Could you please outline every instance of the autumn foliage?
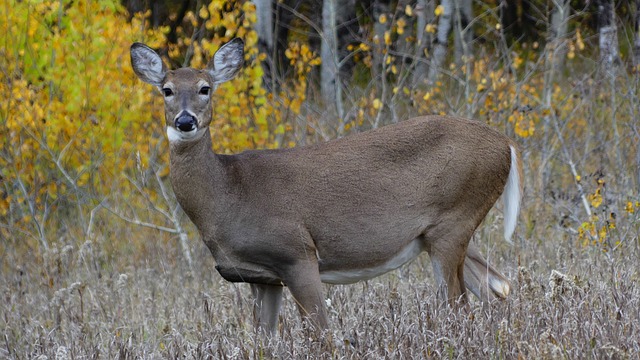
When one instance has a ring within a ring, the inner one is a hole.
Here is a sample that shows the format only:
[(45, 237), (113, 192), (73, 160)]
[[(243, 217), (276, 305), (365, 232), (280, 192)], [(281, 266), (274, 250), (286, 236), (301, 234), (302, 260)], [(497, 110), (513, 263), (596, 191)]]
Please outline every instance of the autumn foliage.
[[(152, 88), (139, 82), (132, 72), (129, 59), (129, 46), (136, 40), (158, 49), (167, 48), (166, 28), (150, 29), (146, 14), (135, 14), (130, 21), (117, 1), (83, 2), (67, 5), (58, 1), (26, 2), (11, 2), (2, 11), (0, 26), (5, 35), (0, 60), (0, 90), (7, 95), (1, 104), (0, 139), (0, 214), (2, 221), (0, 232), (4, 239), (16, 238), (16, 234), (24, 234), (47, 248), (66, 219), (77, 217), (82, 220), (73, 231), (81, 238), (88, 235), (90, 210), (101, 208), (117, 209), (121, 200), (137, 202), (141, 192), (151, 201), (157, 198), (153, 188), (140, 189), (136, 179), (146, 172), (158, 172), (163, 179), (167, 172), (167, 144), (163, 134), (161, 100)], [(246, 45), (246, 66), (239, 79), (218, 88), (215, 109), (215, 151), (236, 152), (244, 149), (278, 147), (286, 128), (287, 113), (297, 114), (305, 95), (305, 81), (292, 82), (292, 86), (303, 91), (292, 91), (283, 105), (272, 101), (262, 85), (261, 55), (256, 50), (257, 37), (252, 28), (255, 18), (253, 5), (248, 2), (231, 9), (222, 1), (214, 1), (190, 17), (200, 17), (215, 36), (192, 44), (187, 36), (169, 46), (167, 62), (182, 58), (187, 46), (193, 50), (190, 66), (201, 67), (220, 45), (234, 37), (244, 38)], [(308, 53), (291, 53), (292, 62), (313, 63)], [(309, 68), (302, 65), (299, 78), (303, 80)]]
[(2, 141), (0, 163), (2, 174), (0, 210), (4, 224), (0, 230), (6, 239), (21, 233), (38, 240), (44, 247), (54, 237), (62, 221), (70, 216), (87, 216), (85, 212), (111, 192), (127, 187), (115, 180), (135, 166), (136, 160), (147, 161), (160, 139), (149, 120), (160, 116), (149, 92), (137, 85), (129, 63), (127, 49), (132, 40), (143, 37), (154, 46), (164, 43), (163, 31), (146, 28), (144, 17), (138, 14), (129, 23), (116, 2), (81, 2), (67, 8), (62, 2), (12, 2), (2, 7), (1, 26), (4, 38), (0, 60), (0, 86), (4, 94), (9, 94), (1, 104), (0, 141)]
[[(202, 67), (219, 46), (237, 36), (246, 41), (246, 65), (238, 78), (219, 87), (215, 93), (213, 131), (215, 152), (233, 153), (252, 148), (290, 147), (381, 126), (422, 114), (456, 114), (484, 121), (517, 139), (524, 149), (530, 209), (537, 214), (548, 213), (561, 220), (568, 237), (583, 245), (609, 249), (619, 242), (616, 225), (622, 217), (638, 216), (637, 191), (631, 191), (629, 172), (637, 147), (632, 116), (620, 107), (635, 105), (636, 73), (607, 82), (597, 76), (597, 63), (590, 60), (596, 49), (587, 30), (574, 29), (566, 40), (563, 58), (569, 70), (555, 69), (554, 50), (547, 44), (515, 44), (505, 52), (501, 30), (490, 10), (477, 17), (477, 29), (484, 41), (474, 56), (450, 61), (442, 71), (445, 75), (426, 87), (411, 80), (418, 68), (399, 50), (405, 43), (413, 44), (415, 10), (411, 5), (368, 21), (386, 27), (382, 38), (367, 33), (347, 47), (354, 69), (344, 93), (345, 110), (342, 116), (325, 111), (312, 76), (322, 62), (303, 34), (292, 35), (284, 56), (290, 71), (273, 86), (263, 83), (266, 54), (258, 52), (255, 5), (247, 1), (211, 1), (185, 15), (183, 26), (177, 27), (177, 42), (168, 42), (169, 27), (150, 27), (148, 13), (127, 14), (118, 1), (63, 2), (57, 1), (9, 1), (0, 11), (0, 27), (3, 32), (0, 61), (0, 90), (6, 95), (0, 106), (0, 234), (3, 245), (19, 242), (29, 248), (48, 248), (51, 243), (81, 241), (91, 238), (99, 228), (123, 221), (149, 225), (156, 230), (186, 222), (177, 210), (167, 182), (167, 144), (162, 127), (162, 105), (156, 89), (135, 79), (129, 61), (129, 44), (138, 40), (159, 50), (168, 66)], [(425, 32), (435, 34), (442, 7), (437, 6)], [(538, 227), (535, 217), (524, 217), (524, 228), (531, 232)], [(548, 198), (560, 203), (567, 201), (572, 205), (556, 208)], [(611, 142), (624, 150), (604, 151)]]

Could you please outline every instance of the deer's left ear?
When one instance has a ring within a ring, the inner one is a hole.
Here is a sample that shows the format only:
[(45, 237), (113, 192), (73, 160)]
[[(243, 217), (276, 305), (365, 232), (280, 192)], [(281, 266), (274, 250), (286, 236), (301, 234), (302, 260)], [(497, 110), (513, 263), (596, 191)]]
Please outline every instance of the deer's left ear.
[(207, 68), (215, 83), (218, 84), (231, 80), (239, 71), (242, 67), (244, 62), (244, 43), (240, 38), (236, 38), (225, 44), (217, 51), (209, 62)]

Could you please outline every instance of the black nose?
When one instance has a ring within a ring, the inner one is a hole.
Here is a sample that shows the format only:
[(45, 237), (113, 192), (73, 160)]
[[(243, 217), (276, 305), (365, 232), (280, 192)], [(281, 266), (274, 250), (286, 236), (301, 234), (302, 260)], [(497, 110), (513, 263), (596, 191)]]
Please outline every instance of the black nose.
[(175, 122), (175, 125), (180, 131), (187, 132), (194, 130), (196, 128), (197, 124), (196, 118), (191, 115), (187, 113), (184, 113), (178, 117)]

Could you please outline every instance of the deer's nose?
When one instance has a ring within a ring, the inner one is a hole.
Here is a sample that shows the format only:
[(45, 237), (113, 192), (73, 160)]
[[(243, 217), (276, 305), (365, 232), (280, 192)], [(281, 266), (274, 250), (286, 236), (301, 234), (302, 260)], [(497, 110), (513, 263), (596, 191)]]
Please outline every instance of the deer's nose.
[(175, 127), (179, 129), (180, 131), (187, 132), (191, 131), (195, 129), (197, 125), (197, 121), (195, 117), (187, 113), (182, 113), (175, 121)]

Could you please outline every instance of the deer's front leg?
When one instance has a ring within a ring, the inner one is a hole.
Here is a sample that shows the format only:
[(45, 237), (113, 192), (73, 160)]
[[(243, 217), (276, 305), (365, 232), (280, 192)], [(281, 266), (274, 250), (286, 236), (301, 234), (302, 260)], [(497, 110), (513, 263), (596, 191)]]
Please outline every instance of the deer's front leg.
[(255, 298), (253, 311), (255, 320), (258, 327), (260, 327), (262, 331), (272, 334), (277, 330), (279, 312), (282, 300), (282, 293), (283, 287), (276, 285), (252, 284), (251, 285), (252, 292)]
[(309, 259), (300, 261), (291, 267), (285, 277), (285, 283), (289, 289), (299, 309), (302, 316), (310, 319), (315, 327), (319, 330), (327, 329), (328, 325), (327, 317), (325, 308), (323, 292), (317, 259)]

